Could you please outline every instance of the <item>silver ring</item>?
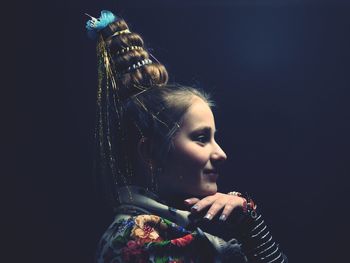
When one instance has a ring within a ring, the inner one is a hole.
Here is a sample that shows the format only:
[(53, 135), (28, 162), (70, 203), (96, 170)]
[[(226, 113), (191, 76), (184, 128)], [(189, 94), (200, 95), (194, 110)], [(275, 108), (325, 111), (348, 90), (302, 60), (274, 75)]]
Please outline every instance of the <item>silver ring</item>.
[(239, 196), (241, 196), (243, 195), (239, 192), (235, 191), (231, 191), (231, 192), (226, 193), (229, 195)]

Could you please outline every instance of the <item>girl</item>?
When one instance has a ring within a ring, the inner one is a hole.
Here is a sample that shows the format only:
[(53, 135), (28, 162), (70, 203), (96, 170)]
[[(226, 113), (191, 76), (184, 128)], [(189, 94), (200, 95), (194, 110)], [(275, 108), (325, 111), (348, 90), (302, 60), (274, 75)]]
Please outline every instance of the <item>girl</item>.
[(228, 157), (215, 140), (215, 121), (211, 108), (213, 104), (208, 94), (190, 87), (167, 84), (168, 74), (164, 66), (147, 51), (141, 37), (130, 30), (125, 21), (108, 11), (102, 11), (99, 19), (91, 17), (87, 24), (88, 34), (92, 37), (98, 37), (98, 69), (99, 73), (97, 103), (96, 147), (97, 151), (96, 167), (99, 172), (99, 182), (115, 212), (115, 218), (102, 237), (97, 252), (97, 263), (126, 262), (287, 262), (287, 259), (273, 239), (254, 202), (248, 197), (238, 192), (220, 193), (217, 189), (217, 180), (220, 166)]

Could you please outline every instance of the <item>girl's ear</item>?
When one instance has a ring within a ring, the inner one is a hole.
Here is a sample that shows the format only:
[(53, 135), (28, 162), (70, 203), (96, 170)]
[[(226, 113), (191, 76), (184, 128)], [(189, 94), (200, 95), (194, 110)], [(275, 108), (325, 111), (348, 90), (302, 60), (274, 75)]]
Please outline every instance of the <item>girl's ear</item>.
[(138, 156), (143, 163), (145, 164), (149, 164), (152, 160), (152, 143), (150, 139), (145, 137), (144, 137), (140, 139), (137, 146)]

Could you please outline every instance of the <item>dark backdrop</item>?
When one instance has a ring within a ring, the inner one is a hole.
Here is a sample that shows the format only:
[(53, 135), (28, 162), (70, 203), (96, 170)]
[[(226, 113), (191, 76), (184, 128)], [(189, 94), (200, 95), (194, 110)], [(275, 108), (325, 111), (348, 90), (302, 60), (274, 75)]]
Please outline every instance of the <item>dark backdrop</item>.
[(350, 173), (349, 137), (350, 35), (350, 1), (308, 1), (262, 0), (258, 1), (216, 0), (105, 1), (66, 1), (22, 4), (23, 17), (15, 21), (16, 75), (15, 80), (19, 89), (16, 97), (15, 172), (14, 190), (10, 190), (5, 201), (9, 204), (11, 219), (8, 229), (11, 250), (7, 250), (14, 262), (92, 262), (97, 240), (111, 219), (95, 197), (92, 176), (92, 151), (95, 108), (96, 72), (95, 43), (86, 37), (84, 12), (98, 17), (101, 9), (108, 9), (122, 15), (134, 31), (141, 33), (154, 55), (168, 67), (172, 81), (203, 88), (213, 93), (218, 105), (216, 113), (219, 140), (229, 157), (219, 182), (222, 191), (236, 190), (250, 192), (258, 202), (274, 235), (292, 262), (346, 262), (348, 209), (346, 176)]

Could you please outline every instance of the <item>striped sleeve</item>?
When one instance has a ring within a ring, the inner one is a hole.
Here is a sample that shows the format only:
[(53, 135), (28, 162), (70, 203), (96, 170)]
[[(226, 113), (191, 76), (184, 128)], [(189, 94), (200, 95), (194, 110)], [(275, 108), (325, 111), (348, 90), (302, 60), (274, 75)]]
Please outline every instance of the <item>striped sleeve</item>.
[(242, 244), (242, 248), (247, 256), (250, 262), (269, 263), (287, 263), (288, 261), (287, 257), (283, 253), (280, 248), (279, 244), (275, 241), (272, 235), (261, 214), (256, 214), (256, 218), (248, 218), (244, 221), (243, 226), (244, 231), (241, 235), (240, 240)]

